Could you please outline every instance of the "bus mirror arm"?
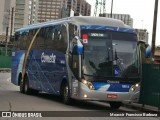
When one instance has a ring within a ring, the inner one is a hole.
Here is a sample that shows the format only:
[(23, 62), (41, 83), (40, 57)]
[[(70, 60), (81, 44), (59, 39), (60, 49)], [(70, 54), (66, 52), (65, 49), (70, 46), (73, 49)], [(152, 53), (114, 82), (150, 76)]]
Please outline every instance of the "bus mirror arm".
[(151, 56), (151, 48), (148, 44), (148, 46), (146, 46), (145, 53), (145, 57), (148, 58)]
[(78, 36), (75, 36), (72, 41), (72, 43), (73, 47), (71, 48), (73, 48), (72, 51), (73, 54), (82, 55), (83, 53), (83, 46), (81, 42), (81, 41)]
[(138, 44), (139, 45), (143, 45), (145, 47), (145, 51), (142, 52), (145, 52), (145, 57), (147, 58), (151, 57), (151, 46), (147, 43), (143, 41), (139, 41)]

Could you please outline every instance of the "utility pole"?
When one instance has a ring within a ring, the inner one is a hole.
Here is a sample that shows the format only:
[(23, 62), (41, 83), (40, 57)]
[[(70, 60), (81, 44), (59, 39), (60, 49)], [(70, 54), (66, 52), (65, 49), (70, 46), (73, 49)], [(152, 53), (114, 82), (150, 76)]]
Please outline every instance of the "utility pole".
[(14, 11), (14, 7), (12, 7), (11, 14), (11, 20), (10, 33), (10, 41), (12, 37), (13, 24), (13, 17)]
[(152, 33), (152, 50), (151, 48), (152, 57), (154, 57), (155, 47), (156, 31), (157, 20), (158, 8), (158, 0), (155, 0), (154, 14), (153, 28)]
[(112, 0), (111, 5), (111, 13), (110, 17), (112, 18), (112, 14), (113, 8), (113, 0)]
[(7, 44), (8, 32), (9, 27), (7, 25), (6, 30), (6, 37), (5, 41)]
[(7, 51), (8, 47), (7, 49), (8, 43), (7, 39), (8, 41), (8, 31), (9, 27), (7, 25), (6, 30), (6, 38), (5, 43), (6, 41), (5, 48), (5, 54), (7, 57)]
[(98, 0), (96, 0), (94, 12), (94, 16), (98, 15), (97, 14), (98, 4), (99, 4)]
[[(96, 0), (94, 12), (94, 16), (97, 16), (98, 12), (99, 12), (99, 16), (104, 17), (105, 17), (106, 11), (106, 0)], [(98, 11), (98, 10), (99, 10), (100, 11)]]

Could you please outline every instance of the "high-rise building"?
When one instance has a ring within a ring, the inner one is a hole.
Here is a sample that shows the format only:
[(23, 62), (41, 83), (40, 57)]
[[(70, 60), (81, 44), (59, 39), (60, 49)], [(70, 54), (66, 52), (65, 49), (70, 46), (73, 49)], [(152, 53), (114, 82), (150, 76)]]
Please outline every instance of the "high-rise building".
[[(87, 2), (85, 1), (87, 0), (65, 0), (63, 1), (67, 1), (67, 6), (66, 4), (68, 11), (69, 9), (69, 13), (67, 17), (72, 16), (80, 16), (78, 15), (86, 16), (90, 16), (91, 12), (91, 5)], [(65, 10), (64, 12), (66, 12)]]
[(8, 37), (10, 35), (11, 27), (11, 11), (14, 6), (15, 8), (15, 0), (0, 0), (0, 6), (1, 4), (0, 11), (0, 41), (5, 41), (6, 37), (6, 32), (8, 29)]
[[(58, 14), (58, 17), (56, 18), (53, 19), (62, 18), (63, 18), (69, 15), (69, 9), (67, 9), (68, 0), (61, 0), (60, 6)], [(53, 1), (55, 1), (54, 3), (55, 5), (56, 0)]]
[(0, 11), (0, 34), (5, 34), (6, 32), (6, 27), (10, 27), (11, 12), (12, 7), (16, 6), (12, 3), (14, 3), (14, 0), (0, 0), (0, 6), (1, 4)]
[(67, 8), (69, 9), (73, 9), (71, 10), (76, 11), (77, 7), (77, 0), (64, 0), (67, 1)]
[(84, 11), (85, 4), (85, 0), (77, 0), (77, 9), (76, 13), (80, 14), (78, 15), (83, 15)]
[(69, 11), (69, 13), (67, 17), (70, 16), (74, 16), (75, 12), (76, 14), (77, 6), (77, 0), (66, 0), (67, 2), (67, 8)]
[(85, 9), (84, 16), (90, 16), (91, 14), (91, 6), (87, 1), (85, 4)]
[[(133, 27), (133, 18), (131, 18), (131, 16), (127, 14), (112, 14), (112, 18), (121, 20), (122, 21), (127, 25), (130, 25), (128, 26)], [(107, 17), (111, 18), (111, 14), (106, 14), (104, 13), (106, 17)]]
[(29, 1), (27, 0), (16, 0), (15, 5), (15, 10), (14, 25), (14, 31), (29, 24)]
[(73, 11), (76, 11), (77, 4), (77, 0), (62, 0), (62, 8), (60, 9), (59, 18), (63, 18), (71, 16), (75, 16), (74, 15), (75, 12)]
[(83, 16), (90, 16), (91, 12), (91, 5), (87, 2), (85, 1), (87, 0), (77, 0), (77, 8), (76, 13)]
[(15, 0), (15, 11), (14, 30), (15, 30), (24, 26), (41, 22), (49, 21), (61, 18), (73, 16), (77, 14), (78, 15), (89, 16), (91, 12), (91, 5), (84, 0)]
[[(32, 2), (31, 8), (32, 14), (35, 13), (35, 16), (37, 16), (37, 22), (41, 22), (53, 20), (61, 18), (68, 17), (72, 16), (77, 15), (89, 16), (91, 13), (91, 6), (90, 4), (85, 1), (87, 0), (31, 0), (34, 1), (36, 1), (36, 3), (34, 2), (34, 3)], [(36, 12), (33, 11), (33, 10), (38, 11)], [(34, 9), (32, 8), (34, 5)], [(35, 19), (36, 21), (36, 18)]]
[(38, 14), (38, 1), (36, 0), (30, 0), (29, 3), (29, 19), (28, 17), (29, 21), (29, 25), (32, 24), (37, 23), (38, 17), (37, 18)]
[(52, 20), (60, 18), (59, 17), (60, 11), (62, 7), (62, 0), (39, 0), (38, 5), (39, 5), (38, 10), (38, 22), (48, 21)]
[[(0, 20), (0, 32), (1, 34), (6, 32), (6, 27), (10, 26), (9, 25), (9, 19), (10, 15), (9, 17), (10, 13), (9, 15), (10, 5), (9, 6), (10, 3), (10, 2), (5, 0), (1, 0), (0, 3), (1, 4), (0, 11), (0, 17), (1, 15)], [(8, 2), (9, 4), (7, 4)]]

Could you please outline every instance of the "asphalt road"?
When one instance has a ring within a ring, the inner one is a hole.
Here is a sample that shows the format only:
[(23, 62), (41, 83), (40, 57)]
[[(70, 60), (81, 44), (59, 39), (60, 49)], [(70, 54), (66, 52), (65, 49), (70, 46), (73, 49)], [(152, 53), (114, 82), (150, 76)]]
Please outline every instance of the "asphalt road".
[[(67, 105), (63, 104), (60, 98), (60, 97), (52, 95), (41, 93), (37, 95), (26, 95), (19, 92), (19, 87), (14, 85), (10, 82), (10, 73), (0, 73), (0, 112), (7, 111), (16, 111), (20, 112), (24, 111), (63, 111), (61, 112), (54, 113), (59, 114), (55, 117), (51, 117), (35, 118), (22, 118), (26, 120), (28, 119), (35, 120), (45, 120), (52, 119), (50, 120), (56, 119), (61, 120), (65, 119), (66, 120), (76, 120), (103, 120), (109, 119), (118, 120), (147, 120), (145, 119), (152, 120), (160, 120), (160, 118), (156, 117), (106, 117), (99, 116), (97, 117), (92, 117), (90, 116), (97, 114), (98, 116), (98, 111), (102, 111), (107, 113), (112, 111), (114, 110), (109, 107), (109, 104), (101, 102), (86, 102), (74, 101), (72, 105)], [(122, 107), (117, 111), (121, 112), (122, 111), (126, 111), (126, 112), (130, 111), (135, 112), (140, 112), (136, 110), (129, 108)], [(23, 119), (21, 118), (4, 118), (0, 117), (0, 120), (14, 120)], [(78, 114), (81, 113), (82, 110), (82, 116), (76, 117), (74, 117), (74, 115), (78, 113)], [(70, 117), (65, 117), (68, 113), (65, 111), (69, 111)], [(85, 117), (85, 113), (87, 113), (91, 115), (86, 117)], [(53, 116), (53, 112), (51, 113), (48, 112), (48, 114), (52, 114)], [(92, 113), (91, 111), (96, 111)], [(73, 116), (72, 115), (73, 112)]]

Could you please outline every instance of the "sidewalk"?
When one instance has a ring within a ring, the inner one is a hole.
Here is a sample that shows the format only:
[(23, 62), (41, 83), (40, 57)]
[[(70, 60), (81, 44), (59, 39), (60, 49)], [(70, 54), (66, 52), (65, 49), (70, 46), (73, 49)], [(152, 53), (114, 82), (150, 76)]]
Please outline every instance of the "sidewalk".
[(123, 107), (124, 106), (130, 108), (137, 109), (135, 110), (147, 111), (156, 112), (160, 113), (160, 109), (157, 107), (146, 105), (143, 106), (142, 104), (138, 103), (124, 103)]

